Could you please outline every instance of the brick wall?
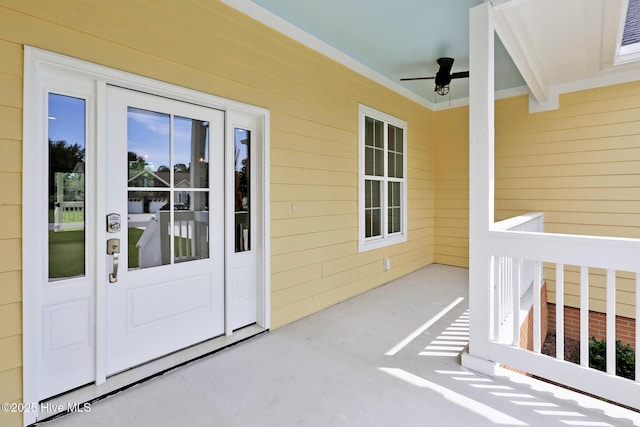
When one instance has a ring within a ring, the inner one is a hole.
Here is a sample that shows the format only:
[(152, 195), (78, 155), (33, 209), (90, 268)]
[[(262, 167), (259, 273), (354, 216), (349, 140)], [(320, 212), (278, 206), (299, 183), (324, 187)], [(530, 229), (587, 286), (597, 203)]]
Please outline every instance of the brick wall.
[[(580, 310), (577, 308), (564, 306), (564, 331), (565, 337), (577, 340), (580, 340)], [(634, 319), (620, 316), (616, 316), (616, 340), (620, 340), (624, 344), (629, 344), (635, 347), (635, 334), (636, 328)], [(589, 337), (594, 337), (598, 339), (604, 339), (606, 336), (606, 314), (601, 312), (589, 311)], [(548, 303), (548, 331), (555, 334), (556, 328), (556, 304)]]
[[(521, 326), (520, 331), (520, 347), (525, 348), (529, 350), (533, 350), (533, 306), (529, 311), (525, 320)], [(546, 282), (541, 289), (541, 335), (543, 341), (548, 333), (548, 304)]]

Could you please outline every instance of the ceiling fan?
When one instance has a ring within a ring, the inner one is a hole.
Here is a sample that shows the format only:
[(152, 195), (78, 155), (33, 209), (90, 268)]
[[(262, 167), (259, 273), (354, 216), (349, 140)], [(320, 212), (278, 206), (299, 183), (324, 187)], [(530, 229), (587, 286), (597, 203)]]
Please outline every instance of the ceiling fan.
[(443, 57), (436, 60), (440, 67), (435, 76), (429, 77), (402, 78), (401, 81), (435, 79), (435, 92), (440, 95), (446, 95), (449, 91), (449, 85), (452, 79), (465, 78), (469, 78), (469, 71), (457, 72), (451, 73), (451, 68), (455, 59), (447, 57)]

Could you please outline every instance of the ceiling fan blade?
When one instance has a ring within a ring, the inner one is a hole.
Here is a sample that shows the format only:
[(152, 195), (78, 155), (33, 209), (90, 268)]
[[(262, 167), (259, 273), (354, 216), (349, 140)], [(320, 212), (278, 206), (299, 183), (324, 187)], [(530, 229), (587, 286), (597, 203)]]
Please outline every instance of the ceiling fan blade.
[(401, 78), (400, 81), (405, 81), (418, 80), (422, 80), (433, 79), (436, 77), (434, 76), (430, 77), (424, 77), (406, 78)]
[(457, 72), (451, 73), (451, 79), (464, 78), (468, 78), (469, 76), (469, 71), (466, 71), (462, 72)]

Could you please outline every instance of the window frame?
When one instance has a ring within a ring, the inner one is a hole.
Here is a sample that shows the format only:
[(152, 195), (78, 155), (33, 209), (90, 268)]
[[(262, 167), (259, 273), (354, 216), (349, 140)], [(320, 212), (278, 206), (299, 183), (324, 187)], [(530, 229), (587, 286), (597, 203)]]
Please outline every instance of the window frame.
[[(359, 104), (358, 151), (359, 166), (358, 179), (359, 253), (405, 242), (408, 236), (407, 211), (407, 149), (408, 129), (407, 122), (362, 104)], [(383, 176), (378, 176), (365, 175), (365, 146), (366, 118), (372, 119), (383, 122)], [(365, 188), (367, 179), (374, 179), (381, 182), (381, 214), (380, 218), (381, 236), (366, 237), (365, 202)], [(402, 178), (389, 177), (388, 158), (389, 151), (388, 142), (388, 131), (389, 125), (402, 129)], [(401, 210), (400, 219), (400, 232), (389, 233), (388, 217), (389, 213), (388, 186), (390, 182), (400, 183), (400, 206)]]

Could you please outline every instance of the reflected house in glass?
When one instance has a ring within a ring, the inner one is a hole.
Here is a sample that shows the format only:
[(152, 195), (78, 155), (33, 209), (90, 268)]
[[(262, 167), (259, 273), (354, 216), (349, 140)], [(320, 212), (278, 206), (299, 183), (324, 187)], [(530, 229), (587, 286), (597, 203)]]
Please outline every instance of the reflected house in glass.
[[(157, 194), (151, 192), (144, 192), (129, 198), (130, 209), (129, 213), (154, 213), (160, 210), (167, 210), (168, 206), (168, 202), (165, 191)], [(129, 187), (169, 187), (170, 171), (156, 172), (146, 169), (129, 178)], [(186, 191), (179, 191), (175, 192), (174, 210), (184, 210), (189, 209), (191, 200), (189, 191), (187, 191), (191, 186), (190, 172), (174, 172), (175, 188), (184, 188)]]
[[(155, 213), (168, 203), (166, 192), (146, 192), (131, 192), (128, 201), (130, 214), (145, 213)], [(129, 187), (169, 187), (169, 181), (160, 176), (160, 173), (156, 173), (149, 169), (145, 169), (134, 175), (130, 168), (130, 176), (128, 182)]]

